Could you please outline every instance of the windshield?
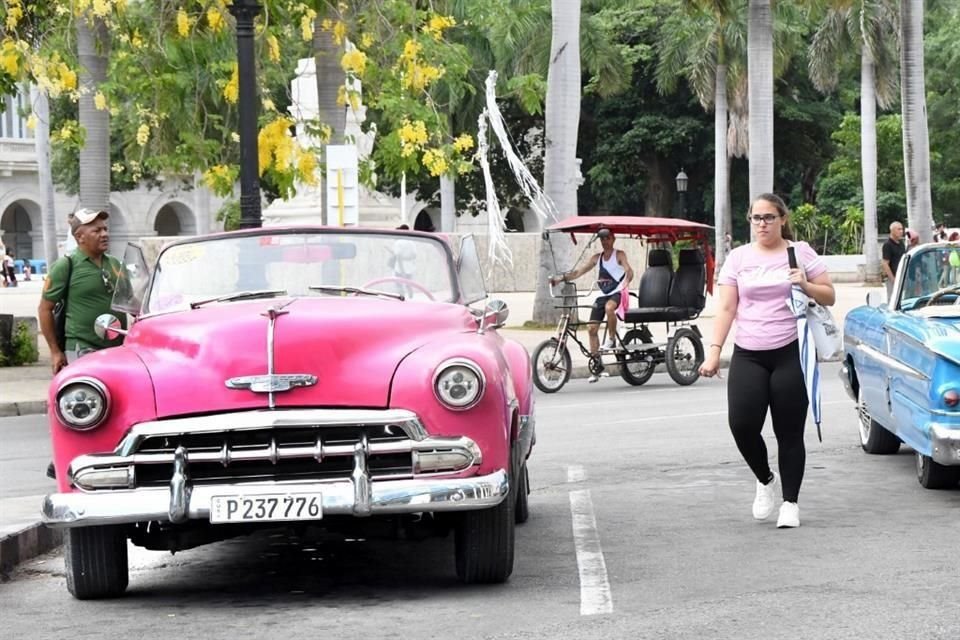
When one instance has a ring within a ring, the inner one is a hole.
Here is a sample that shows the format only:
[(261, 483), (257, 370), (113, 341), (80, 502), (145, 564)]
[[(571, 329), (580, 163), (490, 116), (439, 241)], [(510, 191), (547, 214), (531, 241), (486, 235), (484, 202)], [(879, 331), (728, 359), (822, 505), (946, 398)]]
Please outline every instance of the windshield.
[[(960, 248), (934, 246), (927, 249), (922, 249), (911, 256), (905, 268), (900, 301), (901, 309), (908, 310), (924, 306), (935, 292), (960, 286)], [(958, 296), (941, 294), (933, 299), (933, 304), (952, 304)]]
[(251, 292), (279, 292), (291, 296), (326, 296), (347, 294), (344, 288), (365, 290), (352, 295), (375, 295), (379, 292), (409, 299), (456, 302), (458, 297), (450, 257), (445, 245), (438, 239), (414, 235), (375, 233), (282, 232), (223, 237), (170, 246), (160, 254), (144, 308), (145, 314), (187, 308), (192, 303), (205, 302), (244, 293), (235, 299), (249, 299)]

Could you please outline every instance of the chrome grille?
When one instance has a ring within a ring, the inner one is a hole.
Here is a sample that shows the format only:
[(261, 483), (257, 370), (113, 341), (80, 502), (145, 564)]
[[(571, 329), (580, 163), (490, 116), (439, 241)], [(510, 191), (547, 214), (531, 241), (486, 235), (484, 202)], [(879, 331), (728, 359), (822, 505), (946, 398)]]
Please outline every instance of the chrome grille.
[(413, 441), (400, 426), (388, 424), (353, 426), (310, 426), (214, 431), (191, 433), (149, 435), (141, 438), (131, 453), (135, 467), (136, 487), (166, 486), (173, 472), (173, 454), (179, 446), (186, 449), (191, 480), (196, 484), (233, 481), (298, 480), (339, 480), (349, 478), (353, 467), (353, 457), (358, 444), (367, 451), (367, 467), (372, 479), (402, 478), (413, 476)]

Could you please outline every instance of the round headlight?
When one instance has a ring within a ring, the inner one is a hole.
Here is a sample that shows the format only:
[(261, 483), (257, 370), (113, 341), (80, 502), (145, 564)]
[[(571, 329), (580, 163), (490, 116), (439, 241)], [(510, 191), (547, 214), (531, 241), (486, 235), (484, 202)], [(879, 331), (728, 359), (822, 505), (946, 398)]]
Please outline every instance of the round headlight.
[(106, 417), (109, 403), (109, 395), (106, 388), (100, 381), (90, 378), (72, 379), (57, 392), (57, 410), (60, 420), (69, 428), (80, 431), (92, 429), (99, 425)]
[(470, 408), (478, 402), (483, 392), (484, 380), (481, 369), (475, 363), (465, 360), (453, 360), (442, 363), (437, 369), (434, 379), (434, 387), (436, 395), (440, 402), (452, 409), (459, 410)]

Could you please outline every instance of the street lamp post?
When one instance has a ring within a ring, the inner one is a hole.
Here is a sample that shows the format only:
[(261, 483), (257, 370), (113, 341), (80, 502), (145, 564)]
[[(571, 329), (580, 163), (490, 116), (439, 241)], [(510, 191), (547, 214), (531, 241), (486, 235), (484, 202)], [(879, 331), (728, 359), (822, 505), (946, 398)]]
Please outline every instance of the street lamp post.
[(675, 178), (676, 182), (676, 186), (679, 198), (679, 212), (681, 218), (685, 218), (686, 210), (686, 204), (685, 202), (688, 185), (688, 177), (682, 168)]
[(261, 6), (254, 0), (235, 0), (229, 8), (236, 21), (238, 73), (238, 99), (240, 154), (240, 229), (255, 228), (262, 226), (258, 163), (257, 134), (257, 98), (254, 53), (254, 20), (261, 10)]

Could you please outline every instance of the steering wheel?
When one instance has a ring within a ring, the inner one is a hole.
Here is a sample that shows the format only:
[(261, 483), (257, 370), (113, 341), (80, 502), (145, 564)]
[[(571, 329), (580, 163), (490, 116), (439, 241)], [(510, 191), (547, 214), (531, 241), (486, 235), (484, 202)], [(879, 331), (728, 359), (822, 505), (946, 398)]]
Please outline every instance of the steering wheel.
[(394, 283), (405, 285), (422, 293), (431, 301), (435, 301), (435, 298), (431, 291), (419, 283), (410, 279), (399, 277), (385, 277), (372, 280), (363, 284), (361, 288), (370, 288), (377, 284)]

